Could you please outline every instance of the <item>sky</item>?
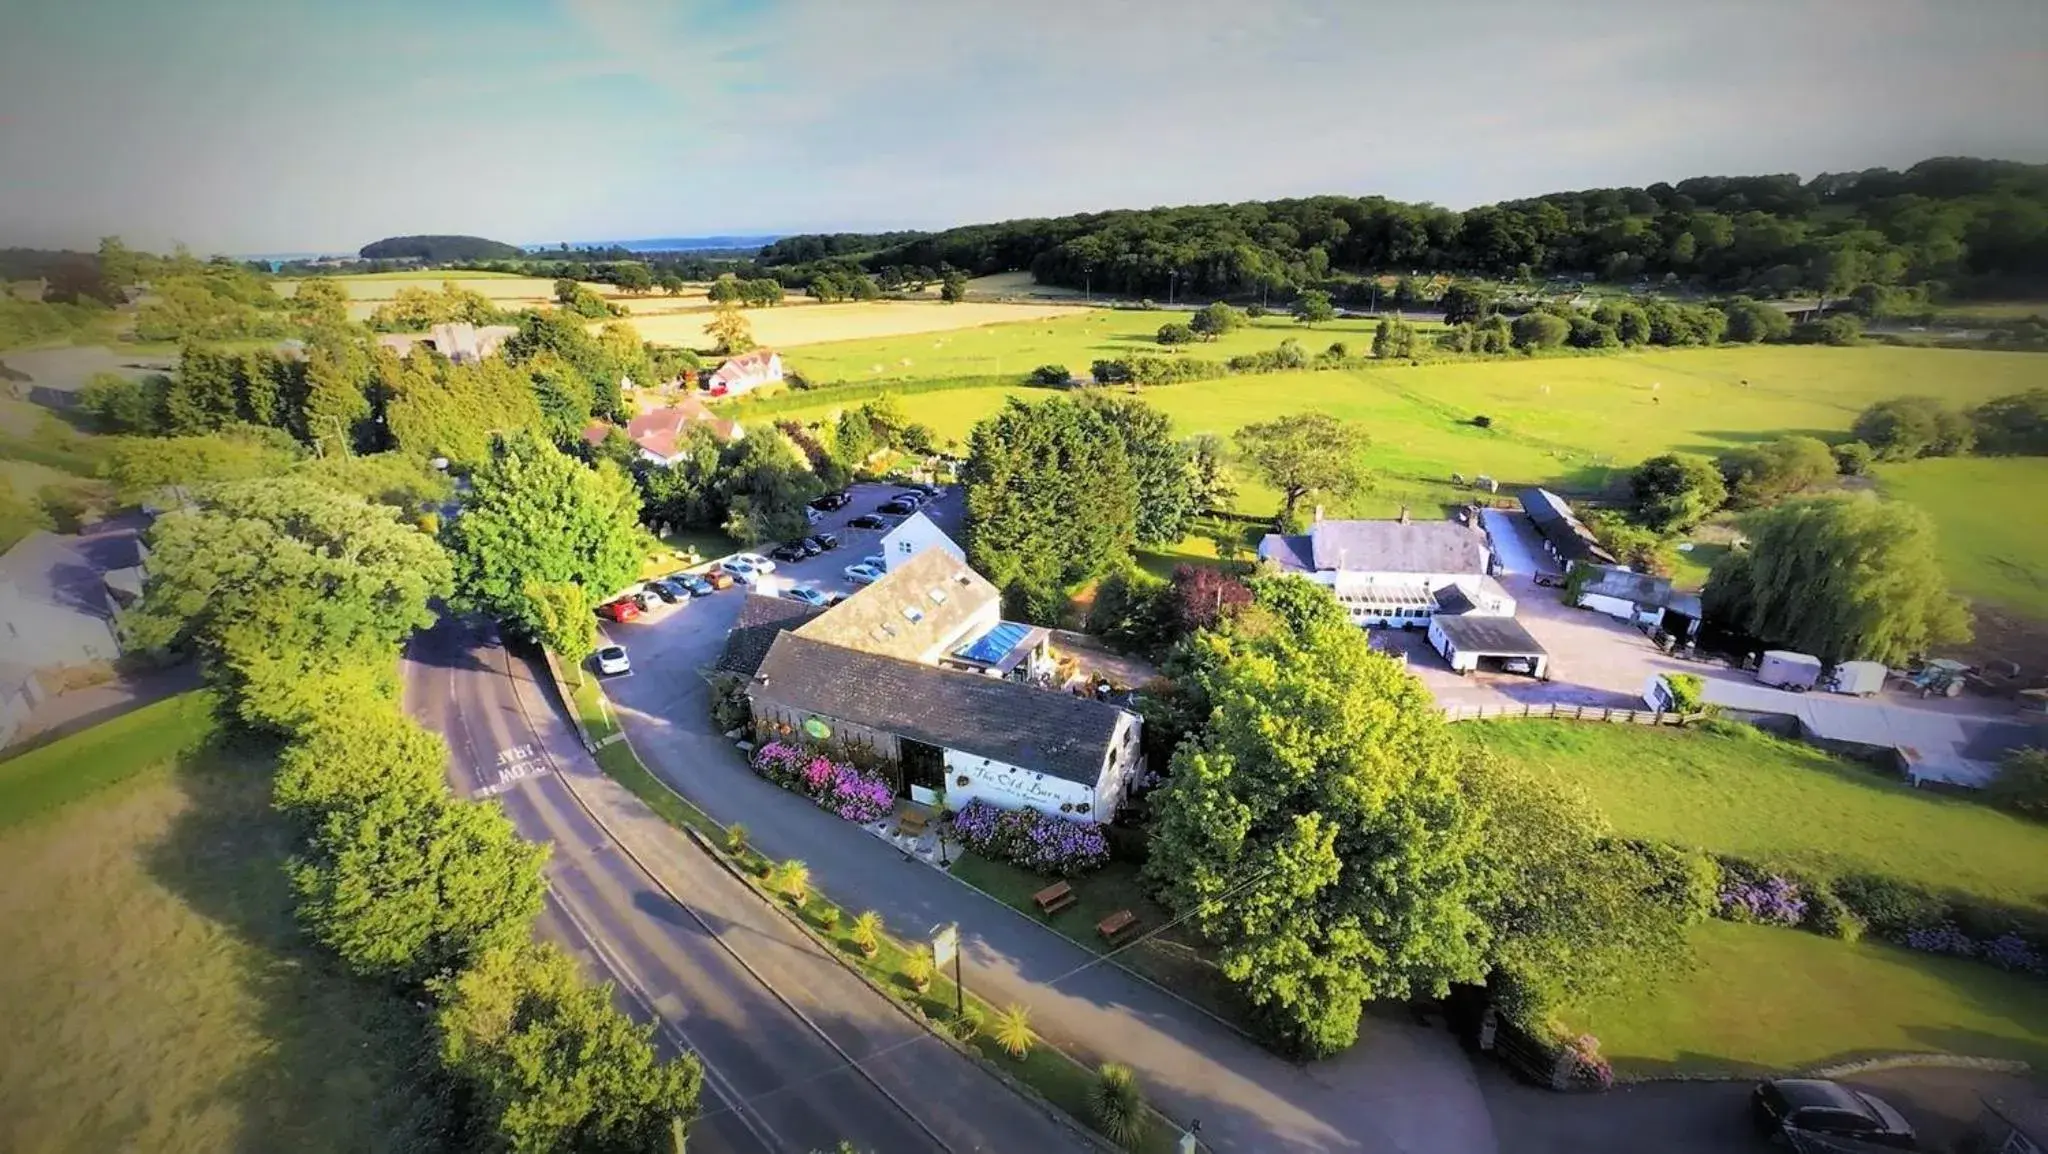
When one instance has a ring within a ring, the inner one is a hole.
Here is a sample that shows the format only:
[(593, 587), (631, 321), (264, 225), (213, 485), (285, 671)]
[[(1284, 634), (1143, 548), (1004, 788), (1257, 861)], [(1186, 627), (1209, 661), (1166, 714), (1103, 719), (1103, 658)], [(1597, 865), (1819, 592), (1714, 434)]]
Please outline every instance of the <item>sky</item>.
[(1345, 0), (553, 0), (0, 0), (0, 245), (88, 246), (110, 232), (144, 248), (182, 243), (201, 253), (346, 252), (387, 234), (461, 232), (521, 243), (699, 234), (929, 228), (1030, 215), (1328, 193), (1429, 201), (1456, 208), (1565, 189), (1645, 184), (1693, 175), (1844, 171), (1953, 154), (2048, 160), (2048, 3), (2043, 0), (1477, 0), (1457, 5)]

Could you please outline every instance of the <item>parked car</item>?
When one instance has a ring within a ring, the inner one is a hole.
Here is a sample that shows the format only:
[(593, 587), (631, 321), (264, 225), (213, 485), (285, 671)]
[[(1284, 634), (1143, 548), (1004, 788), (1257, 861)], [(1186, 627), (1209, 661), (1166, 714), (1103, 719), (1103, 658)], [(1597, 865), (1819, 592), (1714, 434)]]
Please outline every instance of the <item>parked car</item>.
[(1759, 1083), (1752, 1095), (1752, 1115), (1760, 1135), (1775, 1139), (1791, 1131), (1854, 1139), (1861, 1143), (1906, 1150), (1917, 1149), (1916, 1133), (1903, 1116), (1881, 1099), (1831, 1081), (1812, 1079), (1778, 1079)]
[(918, 507), (916, 503), (899, 498), (895, 498), (878, 507), (877, 512), (882, 514), (894, 516), (906, 516), (917, 511)]
[(828, 532), (817, 534), (808, 539), (808, 543), (815, 546), (819, 553), (833, 550), (839, 547), (840, 539), (834, 534)]
[(856, 585), (865, 585), (870, 584), (881, 579), (884, 574), (880, 569), (865, 563), (856, 563), (845, 567), (842, 572), (846, 579)]
[(642, 612), (652, 611), (658, 600), (657, 596), (645, 587), (629, 596), (632, 601), (636, 603)]
[(856, 516), (848, 522), (849, 528), (873, 530), (886, 529), (890, 523), (881, 516), (872, 513)]
[(817, 509), (807, 506), (804, 511), (805, 517), (808, 524), (813, 525), (820, 523), (823, 519), (824, 514)]
[(921, 493), (929, 500), (938, 498), (943, 492), (939, 487), (924, 483), (912, 483), (909, 487)]
[(628, 598), (622, 598), (600, 605), (597, 610), (598, 614), (618, 623), (630, 622), (642, 614), (641, 606), (635, 600)]
[(677, 583), (663, 579), (648, 582), (647, 588), (664, 602), (671, 604), (689, 599), (690, 593)]
[(1502, 668), (1504, 672), (1512, 674), (1531, 675), (1535, 674), (1535, 664), (1533, 659), (1525, 658), (1505, 658), (1502, 663)]
[(873, 568), (879, 572), (886, 574), (888, 567), (886, 557), (880, 553), (863, 556), (861, 563)]
[(930, 496), (921, 489), (913, 488), (894, 493), (891, 500), (907, 502), (915, 506), (920, 507), (929, 500)]
[(596, 654), (596, 668), (601, 675), (616, 675), (630, 672), (630, 661), (626, 650), (622, 647), (614, 645), (600, 648)]
[(1561, 575), (1544, 572), (1539, 572), (1534, 579), (1536, 584), (1541, 587), (1560, 588), (1566, 586), (1566, 579)]
[(834, 511), (844, 508), (851, 500), (851, 494), (843, 490), (819, 497), (810, 503), (810, 507), (825, 511)]
[(828, 596), (816, 588), (800, 586), (790, 588), (783, 593), (785, 598), (823, 609), (833, 603)]
[(776, 564), (770, 559), (760, 554), (748, 552), (736, 554), (733, 559), (746, 563), (762, 573), (772, 573), (776, 571)]
[(697, 576), (697, 579), (710, 586), (714, 592), (732, 587), (735, 583), (733, 576), (720, 568), (712, 568)]
[(760, 578), (765, 575), (764, 571), (751, 563), (734, 557), (721, 562), (720, 567), (728, 576), (730, 580), (742, 586), (750, 587), (756, 584)]
[(683, 587), (683, 591), (694, 597), (708, 597), (717, 592), (719, 588), (712, 584), (709, 578), (693, 573), (679, 573), (668, 579)]
[(772, 550), (770, 555), (776, 560), (793, 562), (802, 560), (810, 555), (801, 542), (787, 542), (777, 546)]

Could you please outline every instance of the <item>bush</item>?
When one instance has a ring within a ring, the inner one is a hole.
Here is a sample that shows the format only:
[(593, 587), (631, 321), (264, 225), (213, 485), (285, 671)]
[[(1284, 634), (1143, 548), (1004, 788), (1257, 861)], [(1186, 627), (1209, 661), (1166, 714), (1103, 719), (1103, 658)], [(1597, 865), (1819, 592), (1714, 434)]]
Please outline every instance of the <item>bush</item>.
[(1947, 919), (1947, 903), (1938, 896), (1912, 884), (1875, 874), (1856, 874), (1837, 879), (1833, 888), (1837, 896), (1877, 934), (1895, 942), (1905, 942), (1911, 933), (1936, 927)]
[(1808, 904), (1803, 889), (1789, 878), (1774, 874), (1752, 874), (1735, 863), (1723, 861), (1723, 886), (1718, 894), (1720, 916), (1732, 921), (1768, 925), (1799, 926), (1806, 918)]
[(1833, 447), (1832, 454), (1835, 460), (1838, 474), (1842, 476), (1861, 476), (1866, 474), (1876, 454), (1870, 446), (1860, 441), (1848, 441)]
[(1013, 1058), (1020, 1060), (1027, 1056), (1037, 1039), (1035, 1032), (1031, 1029), (1028, 1011), (1020, 1004), (1012, 1003), (999, 1012), (991, 1028), (991, 1038)]
[(826, 904), (815, 911), (817, 920), (821, 928), (827, 931), (836, 930), (841, 919), (841, 911), (836, 905)]
[(894, 806), (894, 788), (885, 778), (787, 743), (777, 741), (764, 744), (756, 753), (752, 766), (760, 776), (812, 799), (820, 807), (846, 820), (864, 824), (882, 819)]
[(978, 1007), (966, 1006), (963, 1011), (949, 1019), (947, 1027), (956, 1039), (962, 1042), (971, 1042), (980, 1032), (983, 1022), (983, 1016)]
[(1723, 877), (1721, 866), (1713, 857), (1703, 852), (1654, 842), (1628, 842), (1629, 848), (1641, 858), (1658, 880), (1648, 895), (1677, 912), (1686, 924), (1696, 924), (1713, 915), (1718, 909)]
[(1269, 311), (1265, 306), (1255, 304), (1247, 307), (1244, 311), (1246, 316), (1253, 319), (1262, 318), (1269, 315)]
[(1482, 414), (1472, 417), (1470, 423), (1475, 427), (1483, 429), (1488, 429), (1492, 427), (1493, 422), (1491, 417), (1487, 415)]
[(937, 970), (929, 947), (921, 944), (912, 948), (905, 957), (901, 969), (902, 975), (912, 988), (918, 992), (923, 994), (929, 987)]
[(1156, 335), (1157, 343), (1170, 346), (1187, 344), (1194, 341), (1195, 333), (1189, 325), (1179, 322), (1169, 322), (1158, 329)]
[(1003, 810), (977, 798), (957, 812), (954, 822), (955, 831), (968, 849), (994, 860), (1005, 861), (1038, 873), (1067, 875), (1099, 868), (1109, 860), (1108, 843), (1099, 825), (1040, 813), (1034, 809)]
[(1851, 346), (1861, 343), (1862, 321), (1852, 314), (1837, 314), (1820, 320), (1803, 322), (1793, 327), (1789, 338), (1795, 343), (1806, 344), (1822, 344), (1834, 346)]
[(1029, 374), (1028, 379), (1031, 383), (1044, 386), (1064, 386), (1073, 378), (1068, 366), (1057, 364), (1046, 364), (1038, 367)]
[(1136, 1149), (1142, 1142), (1148, 1129), (1149, 1117), (1144, 1096), (1130, 1067), (1117, 1063), (1102, 1063), (1089, 1100), (1098, 1130), (1126, 1149)]
[(1605, 1091), (1612, 1088), (1614, 1080), (1611, 1064), (1601, 1055), (1598, 1038), (1590, 1034), (1582, 1034), (1568, 1042), (1566, 1047), (1573, 1056), (1574, 1062), (1571, 1078), (1572, 1085)]
[(2033, 748), (2015, 750), (2007, 755), (1986, 794), (1996, 805), (2033, 818), (2048, 819), (2048, 750)]
[(880, 937), (883, 931), (883, 919), (877, 911), (868, 910), (857, 916), (852, 924), (850, 938), (854, 947), (867, 957), (872, 957), (879, 951)]
[(1809, 892), (1804, 928), (1820, 935), (1848, 942), (1859, 941), (1866, 927), (1863, 920), (1840, 897), (1823, 885)]
[(1672, 698), (1674, 711), (1688, 714), (1698, 712), (1704, 705), (1704, 679), (1698, 674), (1665, 674), (1663, 679)]
[(727, 851), (736, 856), (743, 855), (747, 849), (748, 845), (749, 832), (743, 824), (734, 823), (726, 828), (724, 843)]

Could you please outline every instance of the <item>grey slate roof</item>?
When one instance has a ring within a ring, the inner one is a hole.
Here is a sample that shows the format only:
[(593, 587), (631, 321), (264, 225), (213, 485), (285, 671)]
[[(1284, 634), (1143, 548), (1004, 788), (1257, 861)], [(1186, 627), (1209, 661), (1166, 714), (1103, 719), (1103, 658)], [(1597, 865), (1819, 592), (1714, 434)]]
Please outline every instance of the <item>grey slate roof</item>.
[(1311, 540), (1308, 535), (1286, 535), (1274, 533), (1263, 536), (1257, 550), (1258, 557), (1273, 563), (1286, 572), (1307, 573), (1313, 571)]
[(1510, 617), (1457, 615), (1432, 618), (1433, 626), (1439, 627), (1458, 651), (1486, 655), (1519, 656), (1547, 656), (1547, 651), (1519, 622)]
[(107, 586), (106, 575), (139, 566), (143, 559), (139, 534), (132, 529), (118, 528), (79, 536), (64, 536), (41, 530), (30, 534), (0, 557), (0, 579), (10, 582), (23, 599), (63, 610), (111, 619), (117, 608)]
[(788, 599), (748, 593), (715, 667), (719, 671), (750, 677), (755, 673), (776, 638), (784, 632), (793, 630), (821, 615), (823, 611)]
[(1489, 552), (1482, 533), (1451, 521), (1327, 520), (1314, 524), (1309, 535), (1313, 565), (1318, 570), (1337, 570), (1426, 573), (1485, 574)]
[(955, 642), (974, 616), (997, 605), (1001, 596), (989, 582), (942, 548), (931, 548), (892, 566), (883, 578), (863, 588), (798, 631), (806, 638), (853, 649), (911, 660), (924, 660), (933, 648)]
[(1612, 565), (1616, 558), (1599, 544), (1590, 531), (1574, 516), (1567, 502), (1542, 487), (1521, 490), (1519, 500), (1532, 523), (1565, 563), (1582, 562)]
[(973, 673), (959, 672), (835, 646), (792, 633), (776, 637), (748, 690), (750, 697), (798, 712), (815, 714), (1040, 772), (1091, 786), (1096, 785), (1123, 711), (1110, 704)]
[(1612, 566), (1590, 565), (1593, 576), (1581, 588), (1582, 594), (1594, 594), (1607, 596), (1645, 606), (1664, 606), (1673, 598), (1673, 592), (1671, 580)]

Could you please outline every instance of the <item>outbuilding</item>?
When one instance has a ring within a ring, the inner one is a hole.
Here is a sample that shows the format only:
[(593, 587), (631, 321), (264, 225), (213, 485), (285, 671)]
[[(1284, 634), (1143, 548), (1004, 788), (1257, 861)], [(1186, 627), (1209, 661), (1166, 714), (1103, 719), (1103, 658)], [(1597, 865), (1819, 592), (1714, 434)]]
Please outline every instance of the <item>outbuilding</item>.
[(1525, 664), (1527, 675), (1547, 680), (1548, 653), (1528, 630), (1512, 617), (1473, 615), (1437, 615), (1431, 619), (1428, 634), (1431, 644), (1456, 673), (1467, 674), (1477, 670), (1505, 671), (1509, 663)]

